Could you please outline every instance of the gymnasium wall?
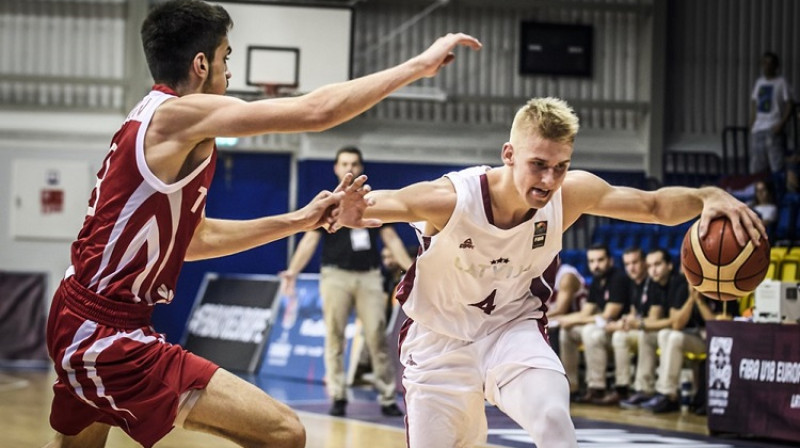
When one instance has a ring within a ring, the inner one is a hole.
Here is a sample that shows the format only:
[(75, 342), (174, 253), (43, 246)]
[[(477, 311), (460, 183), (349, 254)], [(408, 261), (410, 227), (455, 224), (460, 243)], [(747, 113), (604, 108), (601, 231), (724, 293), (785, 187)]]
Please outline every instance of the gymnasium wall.
[[(417, 84), (446, 91), (447, 102), (391, 99), (344, 126), (323, 133), (246, 138), (229, 154), (234, 163), (229, 170), (221, 160), (209, 199), (209, 215), (233, 218), (280, 212), (307, 201), (315, 191), (334, 185), (330, 159), (336, 147), (355, 143), (365, 151), (374, 187), (387, 188), (438, 176), (452, 168), (477, 163), (496, 164), (514, 110), (529, 96), (561, 95), (576, 106), (584, 126), (576, 144), (575, 166), (599, 171), (610, 181), (642, 185), (652, 149), (653, 114), (662, 110), (665, 148), (718, 150), (722, 126), (746, 123), (749, 94), (762, 50), (773, 49), (782, 57), (783, 71), (796, 90), (800, 84), (799, 38), (800, 4), (792, 0), (622, 0), (502, 1), (454, 0), (429, 10), (434, 1), (380, 1), (357, 2), (353, 35), (353, 74), (357, 76), (390, 66), (418, 53), (444, 32), (458, 30), (476, 34), (487, 46), (479, 54), (459, 49), (459, 60), (435, 78)], [(113, 131), (150, 85), (137, 32), (149, 2), (140, 0), (5, 0), (0, 1), (0, 269), (48, 272), (48, 297), (68, 264), (69, 241), (13, 238), (10, 231), (11, 167), (17, 159), (81, 161), (89, 166), (86, 189), (90, 188)], [(520, 20), (593, 24), (595, 28), (595, 76), (591, 79), (520, 76), (517, 71), (518, 33)], [(156, 318), (170, 334), (182, 325), (204, 271), (275, 273), (285, 266), (289, 242), (284, 241), (235, 257), (185, 265), (177, 301)], [(665, 63), (661, 72), (653, 72), (653, 48), (663, 48)], [(290, 177), (292, 156), (298, 160), (295, 201)], [(663, 106), (654, 101), (653, 93), (663, 89)], [(663, 39), (654, 29), (665, 27)], [(402, 225), (401, 236), (411, 239)]]
[(725, 126), (747, 126), (749, 122), (750, 100), (754, 83), (760, 72), (760, 60), (764, 51), (774, 51), (781, 59), (781, 72), (794, 89), (796, 102), (800, 97), (800, 3), (792, 0), (669, 0), (666, 88), (670, 100), (666, 102), (665, 127), (668, 147), (678, 149), (719, 149), (721, 145), (721, 133)]

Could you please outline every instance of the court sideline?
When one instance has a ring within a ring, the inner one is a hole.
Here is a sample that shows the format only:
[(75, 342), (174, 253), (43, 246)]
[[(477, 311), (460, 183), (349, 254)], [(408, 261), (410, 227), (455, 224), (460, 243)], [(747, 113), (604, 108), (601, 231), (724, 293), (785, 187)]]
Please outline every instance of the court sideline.
[[(401, 419), (381, 417), (374, 400), (374, 391), (353, 387), (347, 418), (334, 418), (326, 415), (328, 404), (322, 385), (261, 377), (247, 378), (277, 398), (288, 403), (296, 409), (307, 430), (307, 448), (404, 448), (406, 444)], [(656, 415), (641, 411), (623, 411), (618, 409), (590, 406), (573, 406), (572, 413), (575, 421), (581, 448), (637, 448), (674, 446), (698, 448), (766, 448), (789, 447), (789, 444), (741, 439), (707, 437), (705, 418), (693, 415)], [(40, 447), (50, 440), (53, 433), (48, 424), (49, 406), (54, 375), (48, 371), (36, 370), (9, 370), (0, 374), (0, 447), (9, 448)], [(480, 448), (532, 446), (529, 439), (515, 424), (494, 408), (487, 408), (490, 429), (489, 444)], [(155, 447), (160, 448), (234, 448), (234, 444), (208, 435), (175, 429)], [(117, 428), (112, 428), (107, 448), (131, 448), (139, 446)]]

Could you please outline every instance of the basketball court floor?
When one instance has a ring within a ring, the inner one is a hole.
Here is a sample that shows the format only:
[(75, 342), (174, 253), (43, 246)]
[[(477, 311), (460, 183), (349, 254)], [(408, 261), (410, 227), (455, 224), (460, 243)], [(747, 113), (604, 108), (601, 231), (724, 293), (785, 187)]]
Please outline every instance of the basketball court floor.
[[(270, 377), (254, 376), (245, 378), (296, 409), (307, 430), (307, 448), (402, 448), (406, 446), (402, 418), (388, 418), (381, 415), (372, 390), (368, 388), (352, 388), (347, 418), (335, 418), (327, 415), (329, 404), (322, 384), (291, 381)], [(704, 417), (676, 414), (654, 415), (644, 411), (634, 411), (586, 405), (573, 405), (572, 412), (581, 448), (645, 448), (668, 447), (697, 448), (772, 448), (796, 446), (796, 444), (741, 438), (707, 436), (706, 421)], [(50, 387), (55, 376), (47, 370), (8, 370), (0, 370), (0, 448), (40, 447), (50, 440), (52, 432), (48, 424), (49, 405), (52, 394)], [(494, 408), (487, 407), (490, 432), (487, 447), (531, 447), (532, 443), (528, 437), (516, 424)], [(234, 444), (211, 436), (176, 429), (155, 446), (159, 448), (234, 448)], [(118, 429), (112, 429), (107, 448), (133, 448), (139, 446)]]

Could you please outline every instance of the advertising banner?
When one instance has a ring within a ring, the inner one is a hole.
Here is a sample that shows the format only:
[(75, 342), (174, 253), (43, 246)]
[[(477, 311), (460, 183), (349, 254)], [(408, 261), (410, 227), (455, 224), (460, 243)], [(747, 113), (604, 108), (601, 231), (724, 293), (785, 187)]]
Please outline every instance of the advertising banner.
[[(319, 274), (301, 274), (296, 281), (296, 300), (290, 300), (287, 296), (279, 295), (277, 300), (278, 306), (275, 316), (274, 325), (270, 332), (268, 345), (261, 366), (260, 373), (275, 376), (308, 381), (323, 381), (325, 372), (324, 361), (325, 327), (322, 312), (322, 300), (319, 294)], [(345, 360), (349, 360), (353, 338), (357, 330), (354, 313), (351, 314), (345, 333), (346, 341)]]
[(280, 283), (278, 276), (270, 275), (240, 274), (236, 275), (208, 273), (201, 286), (188, 322), (182, 345), (186, 349), (216, 363), (229, 371), (252, 373), (256, 370), (272, 320)]
[(48, 356), (45, 343), (45, 320), (47, 315), (45, 294), (47, 273), (32, 273), (0, 271), (0, 342), (0, 364), (9, 364), (23, 366), (46, 366), (48, 362)]
[(800, 442), (800, 325), (789, 325), (723, 321), (708, 321), (707, 325), (708, 337), (708, 423), (710, 432), (750, 435)]

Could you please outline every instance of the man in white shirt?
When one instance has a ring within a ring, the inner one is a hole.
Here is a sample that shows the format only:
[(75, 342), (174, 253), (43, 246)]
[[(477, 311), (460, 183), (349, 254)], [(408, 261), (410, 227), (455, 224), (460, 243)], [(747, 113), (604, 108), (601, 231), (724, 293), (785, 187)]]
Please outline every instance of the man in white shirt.
[(791, 89), (783, 76), (777, 75), (780, 64), (777, 55), (771, 52), (766, 52), (762, 57), (762, 71), (763, 75), (756, 80), (752, 93), (751, 123), (752, 143), (750, 158), (750, 174), (757, 174), (769, 168), (772, 173), (778, 173), (784, 170), (785, 164), (784, 154), (785, 144), (785, 125), (792, 112), (793, 102)]

